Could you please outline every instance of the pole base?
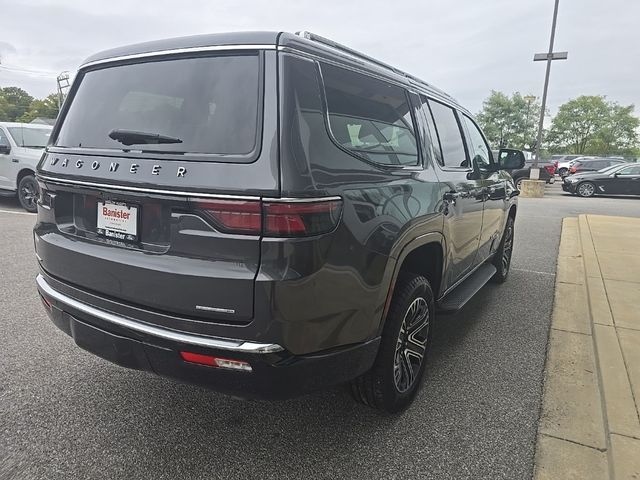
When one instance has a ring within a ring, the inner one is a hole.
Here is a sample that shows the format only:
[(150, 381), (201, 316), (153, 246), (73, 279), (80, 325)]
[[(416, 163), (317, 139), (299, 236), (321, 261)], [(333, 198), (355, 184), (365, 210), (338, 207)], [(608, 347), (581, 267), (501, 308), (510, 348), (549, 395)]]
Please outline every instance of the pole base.
[(521, 182), (520, 196), (527, 198), (540, 198), (544, 196), (546, 182), (542, 180), (536, 180), (526, 179)]

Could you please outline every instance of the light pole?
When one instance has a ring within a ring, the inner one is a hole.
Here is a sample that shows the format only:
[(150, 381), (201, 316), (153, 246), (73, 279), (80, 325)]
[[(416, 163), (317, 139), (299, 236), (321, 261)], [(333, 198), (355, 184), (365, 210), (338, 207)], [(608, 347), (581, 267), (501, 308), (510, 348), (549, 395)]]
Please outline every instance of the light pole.
[(537, 137), (535, 152), (534, 164), (531, 169), (530, 178), (535, 179), (539, 178), (538, 162), (542, 138), (543, 126), (550, 73), (551, 63), (554, 60), (565, 60), (568, 56), (568, 52), (553, 52), (556, 25), (559, 0), (555, 0), (549, 48), (548, 53), (540, 53), (534, 55), (534, 61), (547, 61), (545, 78)]
[[(527, 95), (522, 98), (527, 102), (527, 108), (525, 120), (525, 125), (523, 135), (523, 141), (525, 140), (528, 135), (528, 128), (530, 127), (529, 120), (529, 119), (531, 104), (536, 100), (536, 96), (532, 95)], [(530, 146), (529, 149), (531, 148)]]

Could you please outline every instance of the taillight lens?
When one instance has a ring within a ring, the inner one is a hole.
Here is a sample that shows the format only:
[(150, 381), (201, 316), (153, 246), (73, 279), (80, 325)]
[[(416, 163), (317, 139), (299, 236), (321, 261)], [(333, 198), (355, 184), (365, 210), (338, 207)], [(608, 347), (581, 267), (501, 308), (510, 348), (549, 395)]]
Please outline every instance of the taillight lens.
[(250, 200), (246, 201), (207, 199), (190, 199), (194, 209), (215, 225), (217, 229), (225, 233), (282, 237), (292, 237), (316, 235), (329, 232), (335, 228), (339, 220), (342, 208), (342, 200), (333, 198), (328, 200), (321, 199), (310, 201), (303, 200), (297, 201), (266, 201)]
[(577, 171), (577, 167), (573, 166), (569, 169), (570, 173), (575, 173)]
[(255, 235), (260, 235), (262, 228), (262, 218), (261, 205), (259, 201), (212, 200), (203, 200), (199, 199), (194, 201), (194, 207), (206, 217), (214, 223), (218, 229), (226, 233), (235, 233)]
[(300, 202), (264, 202), (265, 225), (264, 234), (268, 236), (305, 236), (326, 233), (334, 229), (341, 214), (342, 200), (330, 200), (328, 201)]

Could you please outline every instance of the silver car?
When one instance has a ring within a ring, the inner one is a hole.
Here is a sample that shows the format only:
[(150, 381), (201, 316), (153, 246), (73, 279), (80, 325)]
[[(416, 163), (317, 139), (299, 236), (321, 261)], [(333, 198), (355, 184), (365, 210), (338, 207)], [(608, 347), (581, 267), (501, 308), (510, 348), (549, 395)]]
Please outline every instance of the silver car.
[(36, 166), (48, 141), (53, 127), (46, 125), (4, 122), (0, 122), (0, 196), (13, 196), (17, 195), (20, 203), (24, 209), (30, 212), (35, 212), (38, 193), (38, 186), (34, 176)]

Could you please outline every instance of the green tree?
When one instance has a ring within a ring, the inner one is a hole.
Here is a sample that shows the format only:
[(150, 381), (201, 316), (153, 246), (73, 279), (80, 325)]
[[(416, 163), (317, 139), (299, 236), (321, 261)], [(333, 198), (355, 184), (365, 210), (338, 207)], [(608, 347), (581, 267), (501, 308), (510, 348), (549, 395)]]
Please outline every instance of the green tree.
[(640, 124), (640, 120), (633, 115), (634, 105), (622, 106), (614, 102), (608, 102), (604, 96), (580, 96), (561, 105), (557, 114), (554, 118), (547, 140), (552, 150), (582, 154), (630, 154), (638, 148), (638, 136), (637, 129)]
[(34, 100), (32, 96), (22, 89), (18, 87), (6, 87), (4, 88), (0, 88), (0, 96), (6, 103), (6, 107), (4, 107), (5, 113), (5, 121), (15, 121), (28, 111), (33, 100)]
[(58, 94), (53, 93), (43, 99), (34, 99), (31, 103), (28, 111), (23, 114), (17, 121), (27, 123), (38, 117), (56, 119), (59, 110), (58, 105)]
[(484, 102), (481, 110), (476, 117), (489, 142), (494, 146), (510, 147), (523, 149), (527, 147), (531, 148), (535, 142), (537, 125), (537, 119), (539, 118), (541, 106), (534, 96), (522, 96), (518, 91), (510, 96), (498, 91), (492, 91), (490, 95)]

